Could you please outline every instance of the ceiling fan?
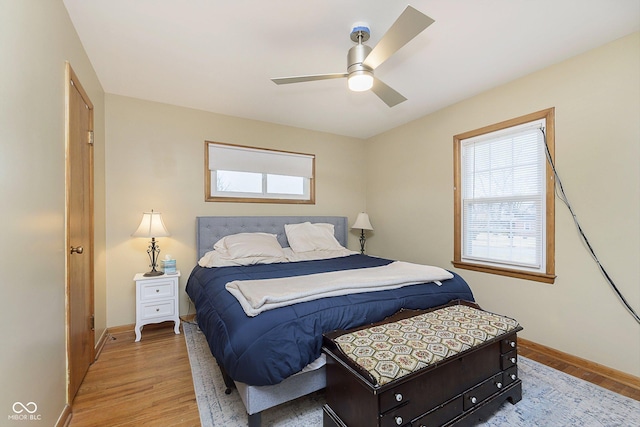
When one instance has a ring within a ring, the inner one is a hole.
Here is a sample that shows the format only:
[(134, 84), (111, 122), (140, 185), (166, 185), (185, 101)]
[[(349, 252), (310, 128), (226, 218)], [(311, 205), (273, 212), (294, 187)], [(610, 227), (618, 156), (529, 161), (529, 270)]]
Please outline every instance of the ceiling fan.
[(338, 73), (274, 78), (270, 79), (277, 85), (340, 78), (347, 78), (349, 88), (353, 91), (365, 91), (370, 89), (391, 108), (396, 105), (408, 99), (375, 77), (373, 73), (376, 68), (435, 21), (409, 5), (406, 8), (373, 49), (364, 43), (370, 38), (370, 29), (365, 25), (355, 24), (350, 35), (351, 40), (358, 43), (349, 50), (347, 57), (347, 73)]

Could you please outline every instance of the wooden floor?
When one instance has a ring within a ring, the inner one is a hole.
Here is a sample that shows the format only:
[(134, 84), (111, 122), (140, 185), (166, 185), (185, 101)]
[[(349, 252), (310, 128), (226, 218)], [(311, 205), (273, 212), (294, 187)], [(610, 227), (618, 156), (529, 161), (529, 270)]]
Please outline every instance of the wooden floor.
[(177, 426), (185, 427), (200, 426), (200, 421), (185, 341), (183, 334), (177, 335), (173, 333), (173, 322), (168, 327), (156, 328), (151, 325), (145, 326), (141, 341), (136, 343), (134, 331), (115, 334), (109, 337), (98, 359), (90, 368), (72, 405), (72, 416), (70, 427), (83, 427), (156, 426), (160, 427)]
[[(73, 404), (73, 417), (69, 427), (107, 426), (111, 427), (128, 426), (201, 426), (192, 380), (184, 336), (174, 334), (172, 327), (154, 329), (147, 326), (142, 335), (142, 340), (135, 344), (133, 331), (116, 334), (109, 337), (99, 358), (90, 368)], [(581, 368), (544, 352), (534, 345), (528, 346), (519, 343), (518, 354), (629, 397), (640, 400), (640, 387), (630, 386)]]

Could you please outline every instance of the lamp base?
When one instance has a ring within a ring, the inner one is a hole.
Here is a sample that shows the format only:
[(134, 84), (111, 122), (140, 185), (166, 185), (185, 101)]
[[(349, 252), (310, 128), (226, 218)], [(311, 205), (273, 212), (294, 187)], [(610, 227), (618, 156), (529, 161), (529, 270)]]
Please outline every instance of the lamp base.
[(143, 274), (144, 277), (151, 277), (164, 275), (164, 272), (160, 271), (153, 270)]

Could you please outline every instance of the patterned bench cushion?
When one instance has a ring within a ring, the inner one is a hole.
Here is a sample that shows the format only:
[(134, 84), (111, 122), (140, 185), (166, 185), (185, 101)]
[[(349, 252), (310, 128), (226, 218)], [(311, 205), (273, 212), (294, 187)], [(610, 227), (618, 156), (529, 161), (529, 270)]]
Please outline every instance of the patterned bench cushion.
[(347, 356), (370, 373), (380, 386), (420, 369), (443, 360), (518, 328), (518, 322), (511, 318), (487, 312), (465, 305), (453, 305), (401, 320), (347, 333), (333, 340)]

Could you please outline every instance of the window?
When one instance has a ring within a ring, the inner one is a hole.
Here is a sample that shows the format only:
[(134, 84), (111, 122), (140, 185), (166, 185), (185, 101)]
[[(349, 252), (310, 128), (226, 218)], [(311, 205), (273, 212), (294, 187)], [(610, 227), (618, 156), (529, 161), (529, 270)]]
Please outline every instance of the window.
[(314, 175), (315, 156), (313, 155), (272, 150), (218, 143), (205, 141), (205, 201), (241, 202), (294, 203), (315, 204)]
[(554, 108), (454, 136), (454, 266), (467, 269), (550, 283), (555, 280), (554, 249), (554, 176), (546, 156), (553, 159), (554, 151)]

